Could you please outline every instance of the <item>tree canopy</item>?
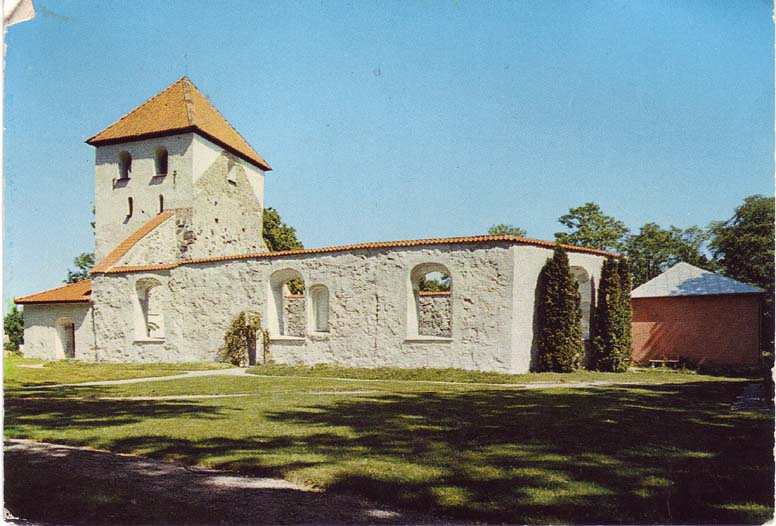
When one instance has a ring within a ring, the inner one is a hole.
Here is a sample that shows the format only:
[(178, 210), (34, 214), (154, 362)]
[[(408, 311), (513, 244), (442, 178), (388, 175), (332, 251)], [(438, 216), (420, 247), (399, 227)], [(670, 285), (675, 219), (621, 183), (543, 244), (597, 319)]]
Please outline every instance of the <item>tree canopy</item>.
[(510, 224), (505, 224), (501, 224), (493, 225), (488, 230), (488, 234), (493, 235), (505, 235), (503, 234), (513, 235), (519, 237), (525, 237), (527, 234), (526, 230), (519, 227), (516, 227)]
[(715, 257), (719, 262), (724, 273), (732, 278), (773, 292), (774, 285), (774, 198), (754, 195), (745, 198), (744, 203), (736, 209), (734, 215), (726, 221), (712, 223), (710, 229), (713, 237), (709, 245)]
[(276, 209), (269, 207), (263, 209), (263, 239), (269, 251), (272, 252), (288, 250), (295, 250), (304, 248), (302, 243), (297, 237), (295, 228), (284, 223)]
[(690, 227), (684, 230), (674, 226), (666, 229), (655, 223), (647, 223), (640, 228), (639, 233), (628, 236), (624, 246), (624, 251), (630, 262), (634, 286), (639, 286), (660, 274), (678, 262), (685, 262), (701, 268), (714, 271), (717, 267), (716, 262), (705, 254), (705, 247), (710, 237), (709, 232), (696, 226)]
[(76, 270), (67, 269), (67, 276), (63, 283), (72, 284), (87, 279), (89, 279), (90, 275), (89, 273), (94, 266), (94, 252), (82, 253), (74, 259), (74, 263)]
[(8, 339), (4, 346), (4, 350), (17, 352), (23, 342), (24, 331), (23, 318), (23, 312), (19, 310), (15, 302), (11, 299), (4, 320), (4, 332)]
[(623, 249), (625, 237), (629, 231), (625, 224), (611, 216), (604, 214), (599, 205), (592, 202), (588, 202), (581, 206), (570, 209), (568, 214), (559, 217), (559, 222), (569, 230), (568, 232), (555, 232), (555, 239), (560, 243), (602, 250), (610, 250), (619, 251)]

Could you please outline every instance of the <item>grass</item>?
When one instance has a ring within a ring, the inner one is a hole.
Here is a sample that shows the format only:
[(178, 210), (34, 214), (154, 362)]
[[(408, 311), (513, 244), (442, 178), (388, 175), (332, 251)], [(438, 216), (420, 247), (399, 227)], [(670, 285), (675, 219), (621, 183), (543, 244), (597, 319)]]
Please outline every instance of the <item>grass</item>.
[[(6, 389), (6, 436), (87, 446), (289, 480), (367, 496), (384, 502), (468, 520), (516, 523), (763, 523), (773, 514), (773, 414), (731, 412), (729, 407), (744, 385), (738, 380), (659, 370), (625, 374), (649, 379), (644, 384), (531, 390), (477, 385), (342, 381), (319, 378), (209, 377), (98, 387), (66, 387), (32, 391), (19, 382)], [(23, 465), (6, 465), (8, 506), (19, 515), (44, 519), (47, 503), (28, 488)], [(229, 393), (249, 396), (216, 399), (110, 400), (104, 398)], [(433, 373), (432, 379), (471, 378), (495, 380), (489, 373)], [(101, 495), (106, 511), (119, 514), (125, 496)], [(581, 372), (566, 379), (602, 379)], [(116, 373), (129, 373), (134, 366), (112, 366)], [(89, 502), (98, 514), (103, 503)]]
[(323, 364), (312, 366), (297, 365), (265, 364), (249, 368), (248, 373), (257, 375), (328, 378), (341, 378), (371, 380), (428, 381), (447, 382), (507, 384), (592, 382), (641, 383), (655, 384), (713, 381), (720, 379), (706, 375), (700, 375), (690, 370), (681, 370), (649, 368), (632, 368), (624, 373), (607, 373), (582, 370), (567, 374), (559, 373), (545, 373), (511, 374), (492, 372), (471, 371), (448, 368), (419, 368), (411, 369), (389, 368), (352, 368)]
[[(161, 363), (143, 364), (90, 363), (73, 360), (48, 361), (25, 358), (13, 353), (4, 353), (4, 383), (6, 387), (14, 387), (66, 383), (78, 383), (83, 382), (177, 375), (188, 371), (226, 368), (231, 366), (225, 364), (208, 362), (200, 363), (183, 363), (165, 364)], [(42, 368), (30, 368), (26, 366), (43, 364)]]

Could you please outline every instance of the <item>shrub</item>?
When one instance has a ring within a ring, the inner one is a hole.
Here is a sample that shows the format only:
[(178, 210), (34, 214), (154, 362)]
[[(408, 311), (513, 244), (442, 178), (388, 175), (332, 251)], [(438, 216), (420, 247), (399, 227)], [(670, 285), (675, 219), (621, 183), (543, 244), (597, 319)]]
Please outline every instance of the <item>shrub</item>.
[(219, 350), (218, 361), (231, 363), (236, 366), (247, 366), (249, 361), (249, 349), (256, 347), (257, 341), (261, 340), (263, 353), (263, 362), (266, 363), (269, 357), (269, 334), (267, 330), (261, 328), (261, 314), (250, 311), (242, 311), (234, 320), (224, 336), (224, 344)]
[(581, 325), (581, 298), (576, 281), (570, 271), (567, 253), (562, 247), (556, 246), (552, 258), (548, 259), (540, 274), (539, 287), (539, 314), (540, 326), (538, 346), (538, 367), (539, 371), (570, 372), (578, 368), (584, 352)]
[(617, 372), (624, 372), (630, 364), (631, 346), (631, 330), (632, 312), (630, 301), (631, 276), (628, 264), (625, 259), (616, 260), (608, 257), (602, 268), (596, 310), (594, 334), (590, 364), (590, 368), (600, 371)]
[(15, 352), (19, 352), (20, 347), (24, 340), (24, 333), (23, 312), (18, 309), (15, 303), (11, 301), (4, 319), (4, 332), (8, 339), (4, 344), (4, 350)]

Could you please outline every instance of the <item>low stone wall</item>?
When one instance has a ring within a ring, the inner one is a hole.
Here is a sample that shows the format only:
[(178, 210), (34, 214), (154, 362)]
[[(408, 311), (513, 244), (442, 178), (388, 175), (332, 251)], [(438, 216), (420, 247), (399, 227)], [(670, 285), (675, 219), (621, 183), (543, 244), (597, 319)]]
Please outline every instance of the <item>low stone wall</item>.
[(418, 333), (425, 336), (452, 337), (451, 319), (452, 307), (451, 296), (449, 292), (432, 293), (430, 292), (420, 292), (418, 296)]
[(305, 299), (304, 295), (288, 295), (284, 297), (284, 336), (305, 337), (305, 323), (306, 319), (305, 312)]

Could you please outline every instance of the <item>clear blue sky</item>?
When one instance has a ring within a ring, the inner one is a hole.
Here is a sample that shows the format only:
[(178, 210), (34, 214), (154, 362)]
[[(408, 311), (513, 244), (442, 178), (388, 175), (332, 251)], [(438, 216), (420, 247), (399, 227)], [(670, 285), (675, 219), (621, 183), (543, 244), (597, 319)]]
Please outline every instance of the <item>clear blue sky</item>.
[(477, 234), (502, 221), (526, 228), (530, 236), (553, 240), (559, 215), (590, 200), (634, 229), (649, 221), (682, 227), (727, 218), (748, 194), (773, 194), (773, 26), (769, 1), (499, 2), (437, 1), (387, 2), (186, 2), (36, 2), (37, 18), (8, 29), (6, 78), (4, 297), (21, 296), (60, 285), (76, 254), (92, 250), (93, 148), (82, 142), (186, 73), (274, 169), (266, 178), (266, 205), (275, 207), (309, 247), (368, 241)]

